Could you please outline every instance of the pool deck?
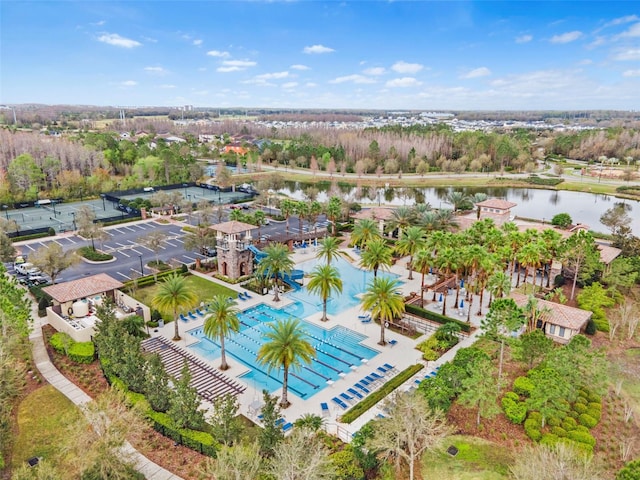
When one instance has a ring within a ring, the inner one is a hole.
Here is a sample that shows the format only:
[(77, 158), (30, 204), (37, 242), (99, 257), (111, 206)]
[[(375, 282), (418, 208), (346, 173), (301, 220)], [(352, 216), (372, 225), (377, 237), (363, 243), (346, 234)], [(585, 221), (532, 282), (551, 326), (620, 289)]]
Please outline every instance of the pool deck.
[[(322, 415), (321, 402), (329, 405), (329, 413), (324, 413), (326, 429), (346, 440), (366, 422), (376, 417), (382, 410), (377, 406), (371, 409), (350, 425), (339, 423), (336, 418), (346, 412), (331, 400), (343, 393), (372, 372), (380, 373), (377, 368), (390, 363), (396, 370), (369, 388), (372, 392), (399, 372), (412, 365), (422, 363), (425, 367), (416, 378), (421, 378), (453, 357), (458, 349), (472, 344), (479, 333), (478, 329), (436, 362), (424, 362), (415, 346), (429, 336), (425, 334), (415, 340), (386, 329), (385, 338), (387, 345), (379, 346), (380, 326), (375, 323), (363, 323), (358, 317), (364, 313), (358, 305), (335, 315), (329, 315), (329, 322), (320, 322), (321, 311), (304, 319), (326, 329), (340, 325), (367, 336), (361, 343), (381, 353), (340, 378), (306, 401), (289, 392), (288, 398), (291, 404), (282, 414), (287, 422), (293, 422), (306, 413)], [(262, 403), (262, 393), (249, 382), (245, 393), (239, 396), (241, 413), (256, 421), (258, 409)], [(414, 272), (412, 280), (408, 280), (407, 258), (403, 258), (388, 270), (399, 275), (399, 279), (402, 283), (401, 290), (406, 296), (411, 292), (420, 292), (421, 274)], [(279, 302), (273, 302), (273, 294), (262, 296), (252, 293), (252, 298), (237, 302), (239, 308), (243, 310), (259, 304), (265, 304), (274, 308), (283, 308), (293, 302), (285, 295), (281, 295)], [(196, 340), (186, 331), (203, 326), (204, 320), (201, 316), (186, 323), (180, 321), (180, 333), (183, 339), (175, 344), (185, 349)], [(240, 364), (232, 356), (226, 355), (230, 368), (225, 374), (236, 378), (248, 372), (246, 367)], [(314, 248), (308, 248), (304, 251), (294, 250), (293, 259), (296, 265), (315, 257)], [(455, 304), (455, 292), (448, 297), (447, 316), (465, 321), (467, 316), (460, 316)], [(172, 338), (175, 326), (171, 323), (151, 334)], [(246, 291), (240, 285), (229, 285), (207, 275), (192, 272), (240, 292)], [(354, 266), (358, 266), (359, 256), (349, 248), (343, 251)], [(441, 313), (442, 303), (433, 302), (425, 308)], [(416, 385), (412, 378), (398, 389), (403, 392)], [(481, 317), (471, 313), (471, 325), (479, 326)], [(488, 298), (484, 299), (483, 311), (486, 315)], [(219, 359), (209, 362), (217, 368)], [(207, 401), (202, 403), (205, 408), (211, 408)], [(430, 298), (431, 293), (425, 291), (425, 299)], [(281, 390), (272, 393), (280, 397)]]

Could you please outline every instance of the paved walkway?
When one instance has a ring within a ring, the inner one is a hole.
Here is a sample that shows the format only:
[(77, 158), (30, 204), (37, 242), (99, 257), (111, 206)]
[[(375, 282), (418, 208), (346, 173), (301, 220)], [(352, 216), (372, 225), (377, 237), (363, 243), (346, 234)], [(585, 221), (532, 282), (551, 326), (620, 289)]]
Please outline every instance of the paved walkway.
[[(76, 406), (80, 407), (92, 401), (91, 397), (61, 374), (51, 362), (45, 347), (42, 329), (45, 319), (40, 319), (37, 314), (37, 305), (34, 304), (35, 311), (33, 313), (34, 323), (32, 332), (29, 337), (32, 344), (33, 359), (36, 366), (42, 375), (52, 386), (58, 390), (73, 402)], [(123, 447), (124, 452), (134, 459), (136, 469), (144, 475), (146, 479), (155, 480), (182, 480), (180, 477), (164, 469), (144, 456), (136, 450), (127, 441)]]

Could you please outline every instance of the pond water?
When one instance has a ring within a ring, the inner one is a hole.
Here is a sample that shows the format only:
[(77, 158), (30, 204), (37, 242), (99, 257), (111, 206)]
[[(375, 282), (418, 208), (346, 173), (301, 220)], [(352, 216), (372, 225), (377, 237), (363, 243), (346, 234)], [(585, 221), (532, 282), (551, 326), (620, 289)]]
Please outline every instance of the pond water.
[[(574, 223), (588, 224), (593, 230), (608, 233), (609, 229), (600, 223), (599, 219), (602, 214), (617, 203), (624, 203), (632, 220), (631, 228), (635, 235), (640, 235), (640, 202), (633, 200), (623, 200), (610, 195), (596, 194), (584, 192), (575, 192), (520, 188), (492, 187), (462, 187), (458, 188), (448, 187), (403, 187), (391, 188), (359, 187), (343, 184), (337, 184), (338, 194), (347, 199), (366, 205), (413, 205), (417, 203), (429, 203), (435, 208), (452, 208), (446, 201), (447, 194), (452, 191), (462, 191), (467, 194), (485, 193), (490, 197), (502, 198), (517, 204), (511, 211), (517, 216), (549, 221), (557, 213), (568, 213), (572, 218)], [(301, 201), (306, 198), (304, 191), (312, 185), (296, 182), (285, 182), (285, 187), (279, 191)], [(314, 185), (320, 192), (317, 199), (322, 202), (328, 199), (331, 186), (328, 181)]]

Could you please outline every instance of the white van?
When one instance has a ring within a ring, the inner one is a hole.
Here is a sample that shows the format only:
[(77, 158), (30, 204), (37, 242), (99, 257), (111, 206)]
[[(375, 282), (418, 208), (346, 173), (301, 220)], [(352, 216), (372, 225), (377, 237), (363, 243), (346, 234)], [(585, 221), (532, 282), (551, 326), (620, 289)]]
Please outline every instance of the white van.
[(18, 274), (25, 275), (36, 275), (41, 274), (41, 271), (31, 263), (27, 262), (23, 263), (22, 263), (15, 266), (15, 270)]

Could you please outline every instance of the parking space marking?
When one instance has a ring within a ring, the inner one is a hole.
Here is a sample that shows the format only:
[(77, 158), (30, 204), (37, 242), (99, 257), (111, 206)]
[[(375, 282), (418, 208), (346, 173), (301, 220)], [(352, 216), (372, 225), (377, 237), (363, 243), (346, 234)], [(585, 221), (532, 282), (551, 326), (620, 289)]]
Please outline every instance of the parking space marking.
[(122, 228), (125, 228), (130, 231), (133, 232), (134, 232), (136, 231), (129, 226), (125, 226)]
[(76, 244), (78, 242), (74, 241), (71, 237), (68, 237), (64, 238), (72, 244)]
[(184, 240), (180, 238), (173, 238), (175, 239), (171, 239), (180, 243), (184, 243)]
[(175, 245), (168, 241), (165, 242), (165, 243), (175, 248), (179, 247), (177, 246), (179, 245)]
[(143, 253), (136, 250), (134, 249), (136, 248), (131, 248), (131, 251), (134, 252), (139, 255), (142, 255)]
[(60, 247), (64, 246), (62, 243), (55, 239), (52, 241), (54, 242), (60, 246), (62, 246)]
[(32, 251), (35, 251), (35, 249), (28, 244), (24, 245), (24, 246)]
[(122, 251), (120, 250), (119, 249), (118, 253), (121, 254), (126, 257), (129, 258), (132, 256), (128, 255)]
[(118, 271), (118, 272), (115, 273), (127, 279), (128, 280), (129, 280), (132, 278), (128, 276)]

